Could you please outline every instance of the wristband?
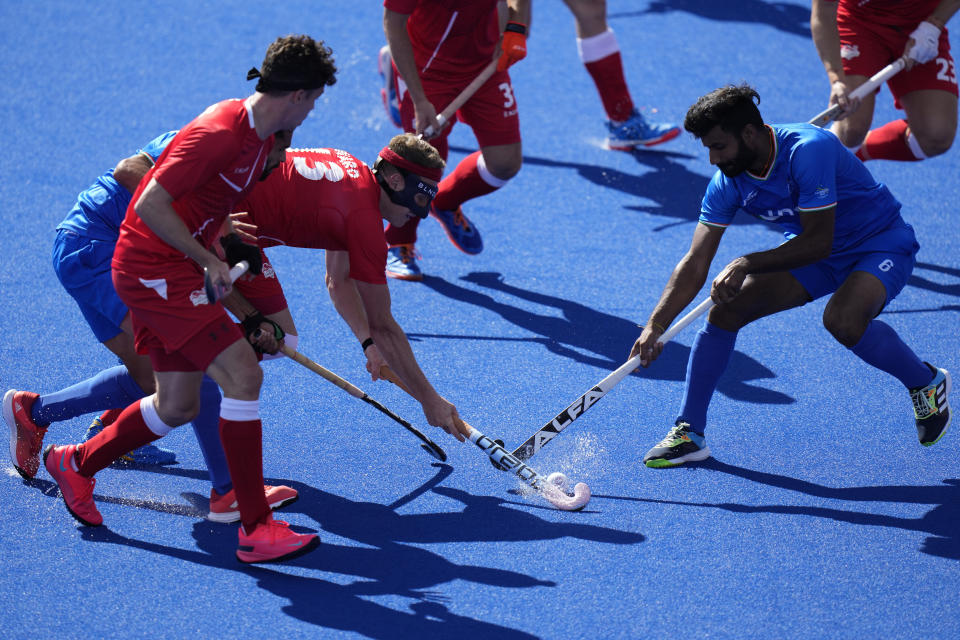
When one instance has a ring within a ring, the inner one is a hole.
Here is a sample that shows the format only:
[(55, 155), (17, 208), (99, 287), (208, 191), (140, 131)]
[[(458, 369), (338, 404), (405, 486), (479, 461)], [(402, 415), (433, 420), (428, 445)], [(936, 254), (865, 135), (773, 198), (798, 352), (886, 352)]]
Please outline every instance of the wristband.
[(522, 35), (526, 35), (527, 30), (526, 26), (521, 23), (515, 22), (508, 22), (505, 28), (505, 32), (511, 32), (518, 33)]
[(369, 337), (361, 343), (362, 349), (364, 353), (366, 352), (367, 348), (373, 345), (374, 341), (372, 337)]

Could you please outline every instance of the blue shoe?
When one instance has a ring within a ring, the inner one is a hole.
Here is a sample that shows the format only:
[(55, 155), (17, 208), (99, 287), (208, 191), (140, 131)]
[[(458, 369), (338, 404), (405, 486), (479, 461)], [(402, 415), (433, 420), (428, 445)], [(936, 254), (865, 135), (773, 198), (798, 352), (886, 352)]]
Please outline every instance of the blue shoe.
[[(114, 464), (170, 465), (177, 462), (175, 452), (158, 447), (152, 444), (147, 444), (122, 456), (115, 461)], [(84, 443), (102, 431), (104, 427), (99, 417), (96, 417), (87, 430), (83, 438)]]
[(398, 79), (393, 66), (389, 46), (385, 45), (380, 50), (378, 56), (378, 72), (382, 80), (384, 85), (381, 89), (381, 95), (385, 109), (390, 120), (396, 127), (402, 128), (402, 122), (400, 112), (400, 105), (398, 91)]
[(940, 440), (949, 428), (951, 417), (948, 397), (951, 390), (951, 377), (947, 370), (934, 367), (928, 363), (924, 363), (934, 372), (934, 378), (927, 386), (909, 390), (914, 409), (919, 441), (923, 446), (931, 446)]
[(430, 215), (440, 222), (448, 238), (459, 250), (470, 255), (479, 254), (483, 249), (483, 243), (478, 228), (463, 214), (461, 206), (454, 210), (442, 210), (431, 205)]
[(676, 424), (670, 431), (664, 439), (646, 453), (643, 460), (646, 467), (661, 468), (679, 466), (685, 462), (702, 461), (710, 456), (710, 450), (705, 441), (705, 437), (691, 430), (689, 424), (678, 420)]
[(623, 150), (629, 150), (636, 146), (650, 147), (673, 139), (680, 135), (681, 130), (679, 126), (674, 125), (647, 123), (638, 110), (634, 108), (629, 119), (619, 124), (609, 120), (606, 124), (609, 133), (606, 143), (610, 149)]
[(419, 281), (423, 279), (422, 273), (417, 263), (417, 254), (413, 244), (402, 244), (394, 246), (388, 248), (387, 264), (385, 273), (389, 277), (402, 280), (415, 281)]

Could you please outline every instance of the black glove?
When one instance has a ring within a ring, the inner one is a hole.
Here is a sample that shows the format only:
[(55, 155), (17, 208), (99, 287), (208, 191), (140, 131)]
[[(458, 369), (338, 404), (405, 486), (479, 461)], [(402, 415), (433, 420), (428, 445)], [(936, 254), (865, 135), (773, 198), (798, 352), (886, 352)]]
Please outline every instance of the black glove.
[(247, 261), (249, 265), (249, 272), (255, 275), (260, 275), (262, 271), (262, 262), (261, 253), (259, 247), (243, 242), (238, 235), (234, 233), (230, 233), (220, 238), (220, 243), (224, 250), (226, 261), (231, 267), (243, 260)]
[[(244, 318), (241, 324), (247, 339), (251, 343), (261, 329), (261, 324), (266, 323), (272, 326), (275, 339), (279, 342), (284, 338), (285, 333), (279, 325), (266, 317), (258, 311), (251, 315)], [(254, 349), (258, 352), (262, 352), (255, 344)]]

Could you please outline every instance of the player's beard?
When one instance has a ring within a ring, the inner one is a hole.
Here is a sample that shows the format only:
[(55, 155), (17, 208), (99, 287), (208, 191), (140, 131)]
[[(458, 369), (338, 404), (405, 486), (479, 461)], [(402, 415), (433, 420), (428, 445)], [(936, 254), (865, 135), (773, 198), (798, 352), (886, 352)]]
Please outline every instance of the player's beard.
[(723, 163), (718, 163), (717, 167), (726, 177), (736, 177), (745, 171), (756, 162), (758, 157), (757, 153), (750, 149), (744, 141), (742, 137), (738, 136), (738, 148), (737, 153), (733, 160)]

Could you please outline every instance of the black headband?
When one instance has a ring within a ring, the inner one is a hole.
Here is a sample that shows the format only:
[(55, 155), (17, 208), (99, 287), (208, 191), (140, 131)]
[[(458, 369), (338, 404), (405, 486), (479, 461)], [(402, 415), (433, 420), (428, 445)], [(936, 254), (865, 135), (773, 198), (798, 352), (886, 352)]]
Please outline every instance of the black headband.
[(263, 76), (258, 68), (254, 67), (247, 72), (247, 81), (260, 78), (254, 90), (260, 92), (275, 91), (295, 91), (301, 89), (307, 91), (311, 91), (323, 87), (325, 83), (316, 80), (309, 82), (301, 79), (293, 80), (283, 80)]

